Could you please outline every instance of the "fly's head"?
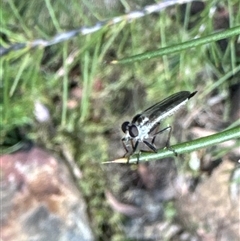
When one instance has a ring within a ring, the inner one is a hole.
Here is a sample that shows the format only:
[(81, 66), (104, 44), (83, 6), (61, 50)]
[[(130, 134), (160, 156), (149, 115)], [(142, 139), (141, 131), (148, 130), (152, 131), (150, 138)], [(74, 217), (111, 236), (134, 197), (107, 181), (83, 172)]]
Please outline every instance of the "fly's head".
[(123, 141), (127, 141), (135, 138), (139, 135), (139, 131), (136, 125), (129, 122), (125, 122), (122, 124), (122, 128), (121, 126), (123, 133), (124, 131), (125, 135), (122, 139)]

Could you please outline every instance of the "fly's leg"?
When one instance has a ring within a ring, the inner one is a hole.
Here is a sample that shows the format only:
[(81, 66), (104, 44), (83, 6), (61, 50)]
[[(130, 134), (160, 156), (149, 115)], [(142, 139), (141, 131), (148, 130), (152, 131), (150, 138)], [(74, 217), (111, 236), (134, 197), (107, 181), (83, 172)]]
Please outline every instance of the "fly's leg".
[(138, 139), (135, 143), (135, 145), (133, 145), (133, 149), (132, 154), (136, 152), (139, 142)]
[[(149, 150), (150, 148), (153, 152), (157, 153), (157, 150), (155, 146), (154, 145), (153, 140), (150, 144), (148, 141), (144, 140), (143, 139), (143, 143), (149, 147)], [(141, 150), (140, 151), (138, 154), (137, 159), (137, 164), (139, 163), (139, 159), (141, 151), (142, 152), (147, 152), (149, 151)], [(156, 130), (160, 123), (157, 123), (159, 124), (154, 127), (153, 128), (150, 132), (151, 132), (155, 130)], [(139, 142), (138, 140), (137, 142)], [(154, 138), (155, 140), (155, 137)]]
[(170, 145), (170, 139), (172, 131), (172, 127), (170, 126), (168, 126), (167, 129), (170, 129), (168, 135), (168, 137), (166, 143), (166, 148), (174, 153), (175, 156), (178, 156), (178, 154)]
[[(131, 139), (132, 149), (132, 151), (130, 155), (129, 152), (124, 155), (129, 154), (127, 157), (128, 158), (127, 161), (127, 165), (129, 163), (130, 157), (130, 156), (136, 152), (139, 142), (140, 141), (136, 141), (135, 143), (135, 145)], [(137, 165), (139, 162), (139, 158), (140, 154), (138, 152), (137, 157)]]
[(151, 143), (154, 144), (154, 143), (156, 136), (157, 135), (167, 130), (169, 130), (168, 137), (166, 143), (166, 148), (174, 153), (175, 157), (176, 156), (178, 155), (176, 151), (170, 146), (170, 139), (172, 132), (172, 126), (169, 126), (155, 133)]
[(144, 140), (143, 142), (152, 150), (156, 153), (157, 153), (157, 149), (153, 146), (154, 145)]
[[(127, 147), (129, 146), (129, 145), (125, 143), (123, 139), (122, 140), (123, 146), (126, 152), (123, 157), (127, 158), (127, 165), (129, 162), (131, 154), (133, 154), (133, 152), (130, 152)], [(132, 150), (133, 149), (134, 149), (133, 143), (131, 139)], [(129, 141), (126, 142), (129, 143)]]
[[(154, 146), (150, 143), (144, 140), (143, 139), (143, 143), (149, 147), (153, 152), (157, 153), (157, 149), (154, 147), (156, 146)], [(139, 150), (141, 151), (137, 153), (137, 163), (136, 164), (140, 163), (139, 162), (139, 160), (141, 152), (149, 152), (144, 150)]]
[(132, 155), (134, 152), (134, 143), (132, 138), (131, 140), (132, 151)]
[[(153, 138), (151, 144), (154, 144), (155, 139), (157, 135), (169, 129), (170, 129), (170, 133), (172, 128), (173, 127), (169, 126), (165, 128), (159, 131), (158, 131), (155, 133)], [(169, 146), (170, 136), (168, 136), (168, 140), (167, 141), (166, 146)]]
[(127, 150), (127, 145), (125, 143), (123, 139), (122, 138), (122, 143), (124, 148), (126, 152), (123, 157), (125, 157), (129, 152), (128, 148)]
[[(129, 163), (130, 157), (131, 155), (135, 153), (139, 144), (139, 141), (136, 141), (134, 145), (134, 143), (132, 139), (130, 141), (131, 141), (132, 151), (130, 152), (127, 147), (130, 146), (126, 144), (124, 140), (125, 139), (122, 139), (122, 143), (124, 148), (126, 152), (123, 157), (127, 158), (127, 163)], [(140, 153), (138, 153), (137, 156), (137, 163), (138, 165)], [(129, 144), (129, 140), (127, 141)]]
[(137, 160), (136, 164), (138, 165), (139, 164), (139, 160), (141, 152), (138, 152), (137, 155)]
[(156, 124), (156, 125), (150, 132), (151, 134), (154, 130), (155, 132), (153, 135), (153, 137), (151, 143), (154, 147), (155, 146), (154, 143), (156, 136), (157, 135), (159, 131), (157, 130), (159, 130), (160, 122)]

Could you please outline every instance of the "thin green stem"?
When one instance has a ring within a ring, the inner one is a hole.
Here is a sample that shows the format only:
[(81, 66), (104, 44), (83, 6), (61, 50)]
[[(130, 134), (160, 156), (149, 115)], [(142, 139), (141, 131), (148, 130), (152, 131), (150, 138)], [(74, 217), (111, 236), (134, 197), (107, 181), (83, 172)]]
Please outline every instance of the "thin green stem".
[(67, 109), (68, 91), (68, 82), (69, 84), (68, 77), (68, 67), (66, 59), (67, 61), (68, 47), (66, 42), (63, 46), (63, 64), (64, 68), (63, 85), (63, 96), (62, 107), (61, 124), (62, 126), (66, 125), (67, 117)]
[(53, 23), (57, 31), (60, 32), (61, 30), (60, 24), (59, 24), (56, 16), (55, 13), (53, 6), (51, 4), (50, 0), (45, 0), (46, 5), (48, 9), (50, 15)]
[[(240, 126), (235, 127), (210, 136), (204, 137), (194, 140), (190, 142), (187, 142), (181, 143), (170, 147), (177, 153), (180, 154), (187, 153), (218, 144), (222, 142), (228, 141), (228, 140), (240, 138)], [(137, 161), (142, 162), (152, 161), (174, 156), (175, 155), (173, 151), (167, 149), (163, 149), (163, 150), (158, 151), (158, 153), (142, 153), (139, 158), (136, 156), (134, 156), (129, 159), (129, 163), (136, 163)], [(125, 159), (121, 159), (113, 161), (112, 163), (116, 162), (117, 163), (125, 163), (127, 162), (126, 157)]]
[(188, 50), (195, 47), (217, 41), (222, 39), (227, 38), (238, 35), (240, 34), (240, 27), (238, 26), (233, 28), (216, 33), (203, 37), (184, 42), (184, 43), (173, 45), (156, 50), (148, 52), (147, 52), (118, 60), (114, 60), (110, 62), (113, 64), (124, 64), (133, 62), (138, 61), (149, 59), (156, 57), (163, 56), (163, 55), (176, 53), (184, 50)]

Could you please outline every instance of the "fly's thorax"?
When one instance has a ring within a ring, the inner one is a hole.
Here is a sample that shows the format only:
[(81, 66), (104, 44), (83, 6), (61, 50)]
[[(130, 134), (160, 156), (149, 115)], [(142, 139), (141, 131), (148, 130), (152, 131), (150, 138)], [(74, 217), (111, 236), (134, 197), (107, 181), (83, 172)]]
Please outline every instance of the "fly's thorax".
[(145, 125), (149, 122), (149, 118), (143, 115), (137, 115), (133, 118), (132, 123), (134, 124), (141, 127), (141, 126)]
[(148, 117), (147, 117), (143, 115), (136, 115), (133, 119), (132, 125), (133, 125), (137, 128), (138, 132), (138, 135), (135, 136), (135, 140), (136, 139), (140, 141), (144, 141), (143, 140), (148, 138), (149, 137), (149, 133), (151, 130), (154, 124), (155, 123), (150, 122)]
[(149, 133), (151, 129), (152, 124), (151, 126), (149, 123), (141, 126), (138, 126), (138, 136), (136, 138), (141, 141), (143, 141), (145, 139), (149, 138)]

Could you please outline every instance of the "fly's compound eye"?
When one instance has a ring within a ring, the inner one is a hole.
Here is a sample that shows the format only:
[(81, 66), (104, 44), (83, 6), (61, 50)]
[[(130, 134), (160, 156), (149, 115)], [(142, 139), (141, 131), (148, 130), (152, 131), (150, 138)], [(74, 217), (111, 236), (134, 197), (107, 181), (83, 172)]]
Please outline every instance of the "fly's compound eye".
[(137, 127), (134, 125), (133, 125), (129, 127), (129, 132), (130, 136), (134, 138), (134, 137), (138, 136), (139, 132)]
[(122, 130), (125, 134), (127, 130), (128, 130), (130, 122), (124, 122), (121, 127)]

